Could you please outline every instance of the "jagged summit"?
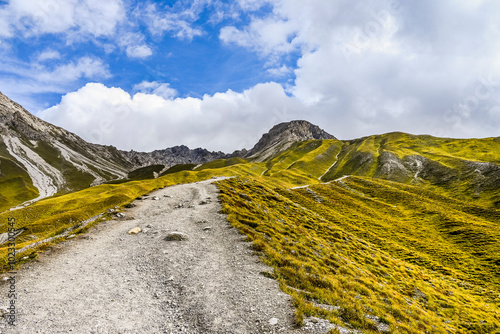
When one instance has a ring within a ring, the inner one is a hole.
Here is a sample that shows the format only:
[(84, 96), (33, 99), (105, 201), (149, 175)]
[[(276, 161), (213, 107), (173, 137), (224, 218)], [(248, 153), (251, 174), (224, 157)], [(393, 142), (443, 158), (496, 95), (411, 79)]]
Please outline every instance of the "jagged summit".
[(281, 123), (273, 127), (268, 133), (264, 134), (258, 142), (246, 155), (246, 157), (259, 161), (264, 161), (273, 155), (290, 147), (293, 143), (302, 141), (315, 139), (319, 140), (328, 139), (336, 139), (335, 137), (317, 126), (305, 120), (295, 120), (293, 121)]

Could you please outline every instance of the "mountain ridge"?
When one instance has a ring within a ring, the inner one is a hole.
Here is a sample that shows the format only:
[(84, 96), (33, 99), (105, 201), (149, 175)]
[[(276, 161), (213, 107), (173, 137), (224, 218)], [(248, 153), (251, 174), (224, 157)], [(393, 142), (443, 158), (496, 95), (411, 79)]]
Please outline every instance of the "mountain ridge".
[[(192, 170), (203, 164), (201, 169), (215, 168), (248, 162), (254, 164), (265, 163), (267, 168), (262, 172), (262, 176), (280, 175), (289, 178), (312, 178), (316, 182), (326, 182), (348, 175), (367, 176), (405, 183), (437, 186), (442, 189), (473, 200), (480, 199), (500, 207), (500, 195), (495, 191), (500, 185), (500, 159), (495, 152), (500, 151), (500, 137), (481, 139), (461, 139), (439, 138), (426, 135), (413, 135), (402, 132), (394, 132), (348, 140), (339, 140), (316, 125), (304, 120), (299, 120), (277, 124), (264, 134), (251, 150), (236, 151), (230, 154), (222, 152), (211, 152), (203, 148), (190, 149), (183, 145), (150, 152), (122, 151), (114, 147), (88, 143), (73, 133), (44, 121), (31, 114), (15, 102), (0, 93), (0, 186), (3, 190), (0, 196), (0, 211), (17, 205), (57, 194), (78, 190), (113, 180), (126, 180), (130, 172), (143, 167), (165, 165), (163, 171), (175, 165), (186, 165), (174, 170)], [(162, 174), (161, 166), (156, 168), (160, 173), (149, 173), (157, 177)]]
[(326, 139), (336, 139), (334, 136), (321, 129), (316, 125), (304, 120), (295, 120), (293, 121), (280, 123), (272, 127), (267, 133), (263, 134), (259, 141), (255, 145), (244, 157), (256, 161), (261, 162), (289, 148), (293, 143), (303, 141), (315, 139), (317, 140)]

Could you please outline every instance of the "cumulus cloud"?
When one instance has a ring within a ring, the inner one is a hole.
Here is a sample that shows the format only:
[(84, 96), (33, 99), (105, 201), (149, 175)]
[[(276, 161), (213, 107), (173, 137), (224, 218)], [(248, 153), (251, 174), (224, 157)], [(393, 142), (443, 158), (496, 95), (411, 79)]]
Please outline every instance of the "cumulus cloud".
[[(239, 93), (230, 90), (224, 93), (218, 93), (197, 98), (189, 97), (185, 98), (167, 99), (154, 94), (137, 93), (132, 95), (119, 88), (110, 88), (98, 83), (90, 83), (77, 91), (64, 95), (58, 105), (42, 111), (38, 115), (47, 121), (77, 133), (90, 142), (115, 145), (119, 148), (147, 151), (183, 144), (192, 147), (203, 147), (213, 150), (220, 150), (228, 152), (245, 147), (250, 148), (255, 144), (261, 134), (268, 131), (271, 126), (279, 122), (292, 120), (303, 111), (303, 105), (286, 95), (281, 85), (274, 83), (264, 83)], [(162, 87), (157, 83), (142, 82), (139, 86), (148, 90)]]
[[(494, 36), (500, 31), (500, 6), (494, 1), (406, 1), (376, 0), (352, 2), (348, 0), (330, 1), (313, 0), (306, 2), (295, 0), (271, 1), (272, 11), (265, 17), (255, 15), (248, 24), (237, 28), (231, 25), (220, 29), (221, 42), (235, 44), (253, 51), (274, 63), (269, 73), (279, 74), (274, 70), (286, 65), (287, 55), (299, 52), (299, 58), (294, 71), (295, 81), (287, 90), (311, 110), (311, 117), (341, 138), (352, 138), (358, 136), (397, 130), (446, 136), (471, 136), (498, 135), (499, 124), (489, 111), (492, 105), (500, 105), (500, 69), (499, 65), (500, 43)], [(489, 98), (483, 99), (474, 96), (476, 87), (482, 85), (482, 78), (490, 74), (494, 77)]]

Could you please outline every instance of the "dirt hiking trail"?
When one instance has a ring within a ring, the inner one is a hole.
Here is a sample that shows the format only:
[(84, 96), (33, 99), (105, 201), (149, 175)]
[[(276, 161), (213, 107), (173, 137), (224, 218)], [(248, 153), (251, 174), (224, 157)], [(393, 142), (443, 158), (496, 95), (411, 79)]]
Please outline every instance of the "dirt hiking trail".
[[(315, 321), (300, 329), (294, 326), (294, 311), (290, 297), (279, 289), (277, 281), (266, 277), (262, 273), (272, 270), (260, 262), (240, 233), (229, 225), (218, 201), (218, 190), (212, 180), (164, 188), (134, 202), (136, 207), (124, 211), (126, 217), (101, 223), (85, 234), (59, 244), (42, 253), (36, 261), (25, 265), (16, 275), (17, 305), (17, 327), (9, 327), (4, 319), (0, 319), (0, 333), (226, 333), (325, 333), (329, 327), (323, 321)], [(184, 233), (188, 239), (180, 241), (166, 241), (166, 236), (173, 231)], [(7, 300), (6, 282), (1, 282), (2, 304)], [(137, 227), (143, 230), (139, 233), (131, 235), (128, 231)]]

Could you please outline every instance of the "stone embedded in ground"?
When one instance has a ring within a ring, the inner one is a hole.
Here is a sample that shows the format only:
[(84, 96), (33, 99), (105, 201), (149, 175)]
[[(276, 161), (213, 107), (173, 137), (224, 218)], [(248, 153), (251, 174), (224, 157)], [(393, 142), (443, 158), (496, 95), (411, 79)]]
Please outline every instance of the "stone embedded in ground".
[(152, 200), (160, 200), (160, 198), (156, 196), (154, 196), (153, 195)]
[(205, 199), (200, 201), (199, 204), (200, 205), (205, 205), (211, 203), (211, 199), (212, 198), (208, 197)]
[(8, 313), (9, 315), (9, 310), (5, 307), (0, 307), (0, 317), (5, 317)]
[(137, 227), (134, 228), (128, 231), (128, 234), (137, 234), (141, 232), (142, 231), (141, 228)]
[(208, 226), (207, 226), (203, 228), (203, 231), (208, 231), (212, 229), (212, 227)]
[(275, 326), (273, 325), (277, 325), (279, 320), (276, 318), (274, 317), (269, 320), (269, 324)]
[(118, 218), (124, 218), (127, 216), (123, 213), (119, 212), (115, 214), (115, 217)]
[(164, 239), (164, 240), (169, 241), (184, 241), (189, 239), (188, 235), (184, 233), (180, 232), (171, 232), (167, 234), (167, 235)]
[(127, 208), (131, 208), (136, 207), (136, 205), (132, 203), (128, 204), (127, 204), (123, 207)]

